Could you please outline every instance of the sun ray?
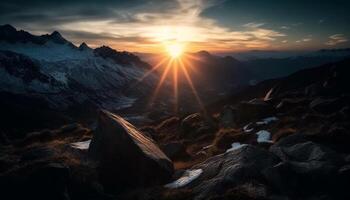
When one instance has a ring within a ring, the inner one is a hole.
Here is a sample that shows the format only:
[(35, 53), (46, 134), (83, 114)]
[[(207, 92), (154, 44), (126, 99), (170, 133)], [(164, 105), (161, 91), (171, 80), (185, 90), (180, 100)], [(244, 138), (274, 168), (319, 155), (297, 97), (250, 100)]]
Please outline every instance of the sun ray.
[(165, 58), (167, 57), (163, 58), (162, 58), (160, 62), (159, 62), (153, 67), (152, 68), (152, 69), (145, 73), (138, 81), (138, 83), (141, 82), (148, 76), (164, 64), (169, 58)]
[(187, 70), (182, 61), (183, 60), (179, 60), (179, 63), (182, 70), (189, 85), (196, 99), (198, 104), (199, 104), (200, 108), (204, 113), (205, 115), (206, 113), (206, 111), (204, 106), (202, 102), (194, 85)]
[(152, 105), (158, 94), (160, 89), (163, 84), (163, 82), (164, 82), (171, 67), (173, 62), (173, 59), (170, 59), (165, 68), (164, 72), (163, 72), (159, 82), (158, 83), (154, 92), (149, 103), (150, 107)]
[(174, 100), (174, 109), (176, 113), (178, 110), (178, 60), (175, 60), (173, 67), (173, 76), (174, 98), (175, 102)]
[(198, 56), (193, 55), (189, 53), (188, 53), (183, 56), (186, 57), (187, 57), (193, 60), (200, 61), (200, 62), (204, 62), (203, 59), (202, 59)]
[(187, 57), (183, 57), (182, 60), (184, 64), (186, 67), (187, 68), (192, 69), (190, 70), (196, 74), (199, 74), (199, 72), (197, 68), (193, 66)]

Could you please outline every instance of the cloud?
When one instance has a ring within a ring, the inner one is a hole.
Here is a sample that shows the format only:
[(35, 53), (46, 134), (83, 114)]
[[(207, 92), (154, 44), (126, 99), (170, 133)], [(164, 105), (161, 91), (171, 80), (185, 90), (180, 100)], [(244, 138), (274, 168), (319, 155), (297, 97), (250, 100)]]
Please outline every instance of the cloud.
[(204, 10), (212, 6), (222, 3), (222, 0), (179, 0), (175, 1), (153, 0), (131, 0), (127, 1), (117, 0), (102, 0), (97, 3), (93, 0), (77, 1), (70, 1), (66, 0), (56, 1), (50, 1), (38, 0), (31, 4), (23, 0), (5, 0), (0, 3), (0, 9), (9, 11), (1, 17), (0, 22), (8, 23), (12, 23), (16, 26), (39, 34), (56, 30), (60, 31), (67, 38), (77, 44), (87, 40), (89, 45), (95, 46), (106, 44), (118, 49), (133, 51), (158, 52), (163, 48), (163, 44), (175, 41), (188, 44), (190, 52), (204, 49), (208, 50), (217, 51), (234, 50), (248, 48), (265, 48), (271, 46), (271, 42), (286, 35), (278, 31), (266, 28), (263, 28), (264, 23), (249, 23), (244, 25), (245, 29), (241, 27), (226, 27), (220, 24), (216, 20), (200, 15)]
[(244, 24), (243, 27), (254, 28), (258, 28), (266, 24), (264, 23), (259, 23), (249, 22), (251, 23)]
[(301, 40), (304, 42), (308, 42), (312, 40), (311, 38), (305, 38)]
[(347, 42), (349, 40), (342, 34), (336, 34), (329, 36), (329, 40), (325, 43), (326, 45), (333, 46), (338, 44)]
[(308, 36), (299, 40), (294, 41), (297, 43), (304, 43), (312, 41), (312, 35), (308, 35)]
[(289, 30), (291, 28), (288, 26), (281, 26), (280, 29)]

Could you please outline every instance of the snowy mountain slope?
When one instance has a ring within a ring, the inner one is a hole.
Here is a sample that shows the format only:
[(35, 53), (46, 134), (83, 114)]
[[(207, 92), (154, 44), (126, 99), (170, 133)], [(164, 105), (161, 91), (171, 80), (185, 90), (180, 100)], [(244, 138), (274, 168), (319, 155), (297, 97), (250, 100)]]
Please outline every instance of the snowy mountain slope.
[[(127, 95), (123, 90), (126, 86), (142, 77), (150, 68), (148, 64), (142, 61), (135, 55), (125, 52), (119, 52), (110, 48), (105, 46), (95, 49), (90, 48), (84, 43), (77, 47), (65, 39), (56, 31), (48, 35), (36, 36), (24, 31), (18, 31), (10, 25), (0, 26), (0, 91), (7, 91), (12, 93), (38, 95), (47, 100), (52, 107), (68, 107), (76, 102), (85, 101), (92, 102), (98, 106), (110, 109), (118, 109), (130, 106), (141, 95), (136, 91), (128, 91)], [(153, 74), (144, 81), (142, 90), (148, 90), (156, 83), (157, 75)], [(28, 81), (28, 74), (32, 75)]]

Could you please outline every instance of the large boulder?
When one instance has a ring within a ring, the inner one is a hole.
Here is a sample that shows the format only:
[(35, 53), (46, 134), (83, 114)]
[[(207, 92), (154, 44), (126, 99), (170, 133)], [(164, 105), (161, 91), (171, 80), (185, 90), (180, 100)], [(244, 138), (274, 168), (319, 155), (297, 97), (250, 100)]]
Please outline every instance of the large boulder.
[(323, 194), (332, 195), (340, 193), (341, 184), (337, 180), (339, 177), (338, 171), (345, 161), (340, 154), (326, 146), (307, 140), (307, 137), (301, 134), (295, 134), (282, 139), (271, 147), (270, 151), (279, 157), (282, 161), (276, 165), (267, 168), (264, 172), (265, 177), (269, 184), (271, 185), (281, 193), (297, 198), (297, 195), (307, 196), (310, 195), (321, 195)]
[(242, 147), (224, 154), (217, 155), (209, 159), (204, 162), (193, 167), (193, 169), (202, 169), (203, 171), (201, 175), (188, 186), (193, 189), (197, 199), (209, 199), (214, 196), (228, 192), (229, 189), (245, 184), (251, 183), (251, 181), (264, 182), (262, 178), (262, 173), (265, 169), (278, 163), (280, 161), (276, 156), (264, 149), (250, 145), (243, 145)]
[(102, 110), (99, 115), (98, 126), (93, 136), (89, 149), (89, 157), (97, 163), (97, 169), (102, 183), (107, 191), (116, 192), (129, 188), (141, 187), (159, 184), (163, 184), (171, 179), (173, 172), (173, 166), (172, 162), (159, 148), (152, 139), (148, 138), (128, 122), (121, 117), (104, 110)]

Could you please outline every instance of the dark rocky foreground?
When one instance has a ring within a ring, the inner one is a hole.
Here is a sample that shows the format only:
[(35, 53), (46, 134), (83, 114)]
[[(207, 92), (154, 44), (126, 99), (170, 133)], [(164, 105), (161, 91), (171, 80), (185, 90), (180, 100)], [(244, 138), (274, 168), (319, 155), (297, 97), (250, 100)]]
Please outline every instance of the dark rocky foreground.
[(0, 173), (0, 186), (3, 199), (185, 199), (346, 199), (350, 199), (350, 131), (349, 74), (350, 59), (337, 63), (300, 71), (285, 78), (265, 81), (234, 96), (207, 107), (207, 112), (196, 113), (181, 117), (173, 117), (161, 122), (137, 128), (118, 116), (106, 111), (101, 111), (97, 128), (88, 129), (78, 124), (71, 124), (55, 130), (47, 130), (26, 134), (25, 138), (13, 140), (1, 136)]

